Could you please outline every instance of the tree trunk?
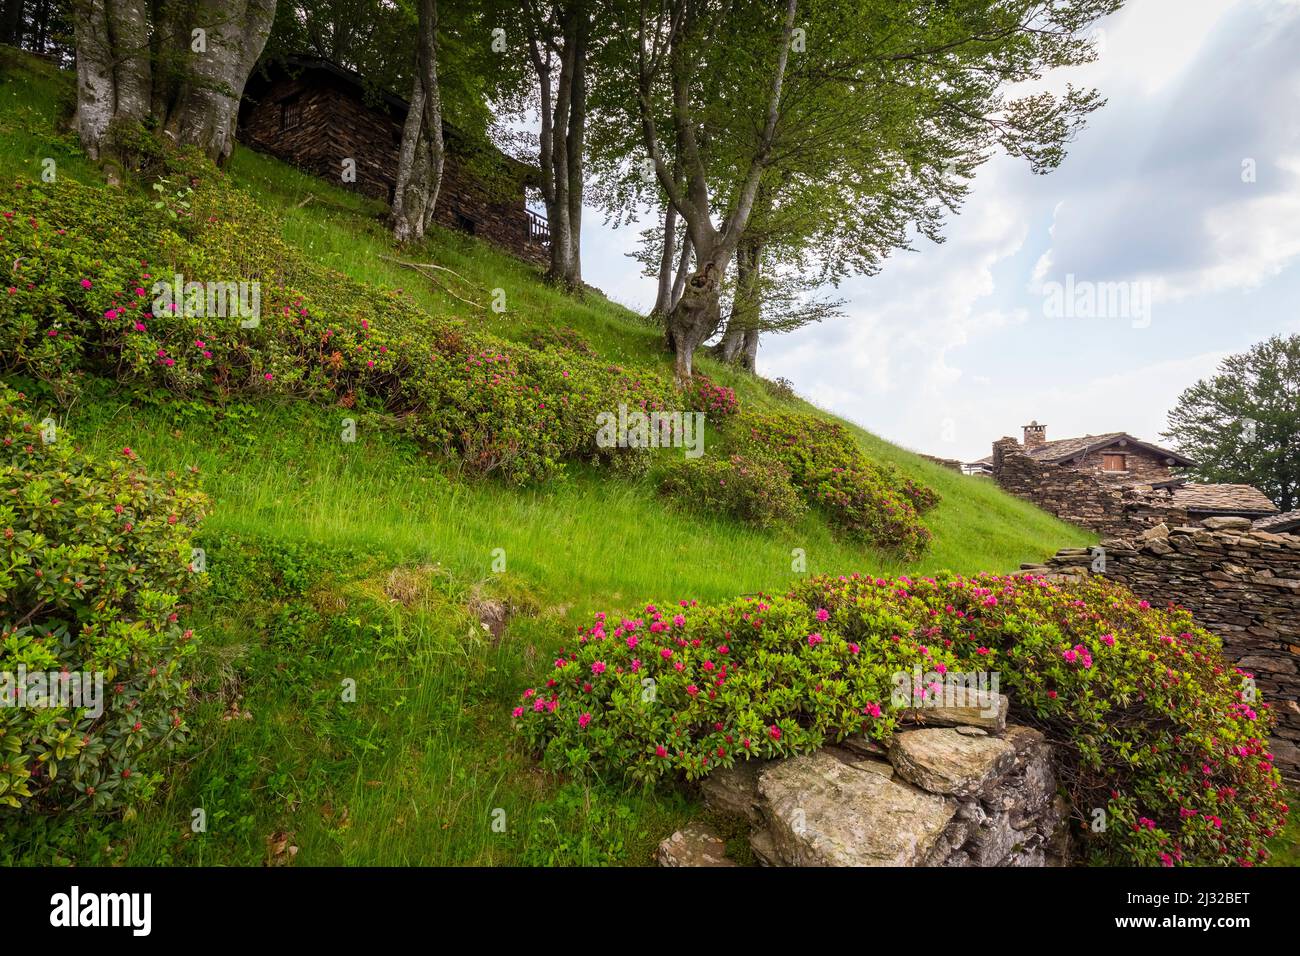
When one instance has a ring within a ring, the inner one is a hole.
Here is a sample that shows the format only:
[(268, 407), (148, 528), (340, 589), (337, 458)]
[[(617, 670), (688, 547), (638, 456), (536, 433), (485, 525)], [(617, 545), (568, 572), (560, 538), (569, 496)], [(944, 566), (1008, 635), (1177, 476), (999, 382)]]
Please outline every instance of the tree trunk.
[(688, 231), (684, 237), (679, 262), (678, 260), (676, 275), (674, 279), (668, 311), (676, 307), (682, 296), (689, 273), (694, 247)]
[(77, 47), (77, 103), (74, 125), (90, 158), (97, 161), (107, 149), (110, 127), (116, 122), (143, 122), (150, 113), (150, 86), (149, 30), (143, 0), (80, 0), (73, 6), (74, 30)]
[(4, 0), (3, 5), (0, 9), (0, 43), (10, 44), (16, 47), (21, 45), (24, 24), (23, 17), (24, 0)]
[(675, 353), (675, 378), (678, 385), (683, 386), (691, 379), (693, 372), (693, 358), (695, 351), (716, 332), (721, 322), (720, 301), (721, 278), (727, 263), (717, 264), (718, 257), (700, 256), (704, 268), (686, 282), (682, 297), (666, 318), (668, 344)]
[[(541, 14), (530, 0), (524, 0), (529, 54), (538, 78), (541, 111), (539, 158), (542, 197), (546, 207), (550, 236), (548, 280), (571, 289), (582, 287), (580, 243), (583, 189), (583, 156), (587, 102), (586, 50), (589, 28), (585, 4), (580, 0), (555, 5), (555, 16)], [(558, 51), (560, 70), (558, 79), (552, 76), (551, 50)], [(550, 33), (552, 26), (558, 27), (560, 36), (554, 39)]]
[(437, 77), (437, 0), (420, 0), (416, 74), (402, 136), (390, 220), (395, 239), (400, 243), (421, 240), (433, 218), (443, 170), (445, 152), (443, 139), (440, 94)]
[[(222, 164), (232, 152), (239, 103), (246, 80), (266, 44), (274, 17), (275, 0), (199, 0), (196, 10), (177, 4), (164, 4), (154, 9), (148, 0), (75, 0), (72, 13), (77, 57), (77, 103), (74, 125), (90, 158), (98, 160), (106, 150), (111, 127), (119, 122), (140, 123), (151, 117), (176, 143), (198, 146), (210, 159)], [(194, 51), (192, 29), (202, 29), (203, 50)]]
[(196, 146), (218, 164), (224, 164), (232, 153), (239, 106), (245, 84), (268, 39), (275, 14), (276, 0), (200, 0), (191, 27), (204, 30), (206, 50), (191, 50), (189, 60), (189, 79), (164, 124), (164, 131), (179, 144)]
[(761, 262), (762, 248), (757, 241), (743, 240), (736, 253), (736, 282), (731, 313), (723, 336), (714, 353), (723, 361), (737, 364), (752, 371), (757, 348), (762, 308)]
[(577, 21), (574, 34), (575, 48), (571, 99), (566, 140), (567, 168), (569, 179), (567, 193), (568, 208), (569, 254), (563, 283), (568, 289), (578, 291), (582, 289), (581, 250), (581, 234), (584, 169), (583, 155), (585, 142), (586, 101), (587, 93), (586, 70), (586, 51), (588, 26), (585, 11), (580, 4), (572, 15)]
[(423, 126), (424, 88), (423, 79), (417, 71), (404, 124), (389, 220), (396, 240), (401, 244), (418, 237), (424, 222), (424, 194), (421, 182), (423, 178), (421, 167), (427, 164), (427, 152), (423, 148), (421, 133)]
[(677, 215), (675, 206), (670, 202), (665, 205), (661, 258), (659, 266), (657, 296), (651, 315), (664, 316), (671, 310), (673, 302), (673, 266), (676, 255), (676, 239)]
[(741, 368), (752, 373), (756, 371), (756, 358), (760, 334), (760, 329), (750, 329), (745, 332), (743, 345), (739, 357), (739, 364)]

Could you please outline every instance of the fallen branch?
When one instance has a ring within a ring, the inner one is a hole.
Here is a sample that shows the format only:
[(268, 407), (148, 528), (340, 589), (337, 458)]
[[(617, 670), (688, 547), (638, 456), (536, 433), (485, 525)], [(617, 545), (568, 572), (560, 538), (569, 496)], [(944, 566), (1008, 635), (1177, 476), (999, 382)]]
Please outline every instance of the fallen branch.
[(467, 299), (458, 294), (425, 270), (434, 269), (445, 272), (455, 276), (478, 291), (485, 291), (473, 287), (473, 283), (453, 270), (431, 263), (418, 263), (387, 256), (380, 256), (381, 259), (393, 262), (413, 270), (424, 276), (440, 289), (459, 301), (487, 312), (487, 305)]

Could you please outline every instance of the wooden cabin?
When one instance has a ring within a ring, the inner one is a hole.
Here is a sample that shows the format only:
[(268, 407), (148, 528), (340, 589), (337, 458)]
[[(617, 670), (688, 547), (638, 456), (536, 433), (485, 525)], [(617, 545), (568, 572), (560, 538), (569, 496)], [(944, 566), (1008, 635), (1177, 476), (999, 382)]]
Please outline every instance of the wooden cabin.
[[(260, 68), (249, 78), (240, 112), (237, 136), (246, 144), (339, 185), (391, 203), (408, 103), (394, 94), (368, 90), (359, 74), (324, 59), (297, 58)], [(548, 261), (549, 232), (546, 219), (526, 207), (526, 189), (538, 186), (540, 172), (486, 144), (474, 143), (444, 118), (445, 165), (433, 220), (447, 227), (480, 236), (524, 260), (545, 265)], [(343, 177), (349, 159), (356, 173), (351, 182)]]

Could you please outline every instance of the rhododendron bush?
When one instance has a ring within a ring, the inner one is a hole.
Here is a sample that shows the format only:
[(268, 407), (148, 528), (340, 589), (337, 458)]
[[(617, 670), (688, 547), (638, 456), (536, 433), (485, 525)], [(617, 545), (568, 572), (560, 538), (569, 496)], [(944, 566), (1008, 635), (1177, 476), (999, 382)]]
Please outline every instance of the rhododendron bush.
[(679, 500), (702, 514), (727, 514), (760, 527), (766, 527), (796, 520), (806, 512), (808, 506), (792, 484), (789, 469), (779, 462), (749, 454), (750, 455), (712, 456), (678, 462), (666, 472), (659, 483), (661, 493)]
[[(20, 396), (0, 385), (0, 672), (13, 681), (11, 706), (0, 706), (0, 814), (80, 808), (101, 811), (129, 805), (150, 795), (158, 785), (166, 752), (183, 738), (188, 683), (183, 679), (182, 660), (193, 651), (193, 634), (180, 622), (180, 601), (194, 580), (190, 538), (206, 503), (187, 478), (148, 475), (129, 447), (109, 462), (77, 452), (69, 436), (44, 431)], [(29, 697), (24, 675), (101, 675), (103, 695), (62, 693), (51, 703), (47, 688)]]
[[(0, 214), (0, 256), (13, 267), (0, 299), (0, 370), (38, 378), (62, 401), (73, 401), (86, 374), (164, 387), (178, 394), (240, 395), (279, 392), (332, 401), (347, 409), (374, 410), (440, 452), (456, 456), (475, 474), (495, 474), (513, 482), (541, 481), (561, 471), (568, 460), (589, 459), (629, 476), (645, 471), (645, 450), (596, 448), (597, 416), (625, 406), (629, 411), (704, 411), (712, 448), (740, 409), (734, 391), (702, 378), (680, 393), (664, 375), (609, 365), (571, 330), (535, 337), (540, 349), (506, 342), (449, 316), (429, 314), (409, 294), (370, 287), (315, 263), (282, 238), (265, 211), (213, 169), (184, 165), (185, 204), (164, 217), (151, 197), (76, 184), (15, 183), (10, 207)], [(867, 461), (844, 430), (807, 416), (775, 416), (743, 423), (745, 442), (778, 445), (777, 453), (803, 497), (822, 504), (838, 526), (875, 544), (916, 555), (929, 539), (916, 514), (934, 502), (933, 493)], [(183, 295), (187, 283), (236, 285), (256, 290), (257, 316), (230, 313)], [(177, 290), (166, 302), (155, 289), (156, 282)], [(173, 175), (161, 156), (161, 172)]]
[[(1152, 609), (1122, 588), (1100, 580), (1060, 584), (1032, 575), (881, 579), (858, 575), (809, 579), (784, 596), (747, 598), (716, 607), (688, 602), (625, 616), (601, 613), (578, 634), (538, 685), (524, 690), (513, 712), (518, 729), (553, 770), (614, 772), (643, 783), (678, 775), (693, 779), (740, 760), (800, 754), (857, 732), (882, 741), (895, 731), (894, 674), (993, 672), (1012, 703), (1012, 720), (1042, 729), (1056, 748), (1061, 780), (1072, 806), (1075, 837), (1084, 860), (1147, 865), (1250, 864), (1266, 858), (1265, 841), (1276, 832), (1287, 809), (1267, 745), (1272, 720), (1268, 704), (1254, 701), (1247, 675), (1224, 661), (1219, 642), (1178, 609)], [(1104, 812), (1105, 831), (1092, 830), (1098, 808)]]
[(792, 413), (741, 417), (742, 439), (758, 453), (776, 458), (789, 468), (795, 485), (825, 510), (832, 525), (851, 535), (914, 558), (923, 551), (932, 536), (918, 516), (939, 502), (937, 492), (867, 458), (842, 423)]
[[(286, 392), (380, 410), (435, 448), (462, 457), (471, 470), (521, 482), (546, 478), (561, 469), (564, 460), (595, 455), (595, 415), (622, 405), (645, 411), (680, 408), (683, 402), (664, 376), (625, 370), (578, 349), (532, 349), (473, 330), (453, 317), (430, 315), (405, 293), (373, 288), (314, 264), (281, 238), (263, 210), (214, 171), (191, 194), (186, 218), (178, 222), (157, 215), (150, 200), (76, 184), (16, 184), (13, 208), (0, 218), (0, 254), (15, 266), (0, 299), (0, 369), (42, 379), (60, 398), (72, 398), (86, 372), (160, 385), (182, 394), (208, 389), (219, 394)], [(173, 281), (192, 282), (258, 282), (260, 313), (253, 322), (243, 315), (205, 315), (181, 301), (156, 310), (154, 283)]]

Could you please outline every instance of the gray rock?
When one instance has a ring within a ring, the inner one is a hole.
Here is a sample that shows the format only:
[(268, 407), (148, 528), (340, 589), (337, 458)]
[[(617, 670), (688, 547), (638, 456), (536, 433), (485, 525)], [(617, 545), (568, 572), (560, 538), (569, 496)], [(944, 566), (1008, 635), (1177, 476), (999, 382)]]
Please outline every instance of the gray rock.
[(1251, 518), (1232, 516), (1213, 516), (1202, 519), (1201, 523), (1204, 528), (1215, 530), (1249, 530), (1252, 526)]
[(966, 691), (966, 703), (962, 706), (928, 706), (900, 711), (898, 715), (899, 722), (945, 726), (968, 726), (984, 728), (999, 734), (1005, 728), (1009, 702), (1004, 695), (971, 689)]
[(660, 843), (656, 853), (658, 864), (665, 867), (728, 867), (738, 865), (726, 856), (725, 842), (709, 825), (697, 820), (671, 835)]
[(761, 824), (763, 818), (759, 808), (758, 775), (766, 761), (757, 760), (739, 761), (730, 767), (716, 769), (705, 776), (699, 784), (705, 805), (715, 812), (723, 815), (744, 817), (753, 825)]
[(1013, 848), (1023, 840), (1021, 833), (1012, 827), (1009, 814), (997, 814), (987, 820), (985, 824), (977, 830), (965, 848), (971, 857), (971, 865), (984, 867), (1000, 865), (1011, 853)]
[(755, 857), (762, 866), (781, 866), (782, 864), (775, 842), (769, 830), (765, 829), (755, 829), (750, 836), (750, 845)]
[(1012, 742), (997, 737), (968, 737), (948, 728), (934, 728), (896, 734), (890, 747), (890, 760), (899, 775), (922, 789), (939, 794), (966, 797), (988, 792), (998, 780), (1014, 766), (1017, 754), (1016, 747)]
[(1137, 536), (1137, 541), (1147, 542), (1158, 539), (1168, 538), (1170, 532), (1167, 525), (1163, 522), (1146, 529)]
[(777, 858), (786, 866), (913, 866), (922, 864), (940, 840), (957, 809), (953, 803), (877, 773), (860, 770), (821, 752), (778, 762), (760, 772), (758, 788)]

